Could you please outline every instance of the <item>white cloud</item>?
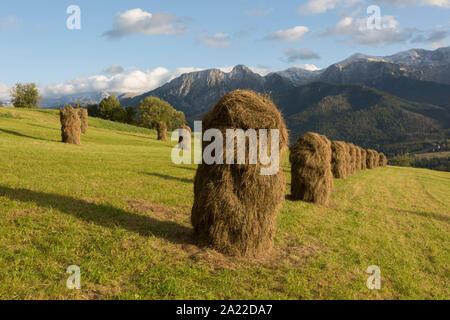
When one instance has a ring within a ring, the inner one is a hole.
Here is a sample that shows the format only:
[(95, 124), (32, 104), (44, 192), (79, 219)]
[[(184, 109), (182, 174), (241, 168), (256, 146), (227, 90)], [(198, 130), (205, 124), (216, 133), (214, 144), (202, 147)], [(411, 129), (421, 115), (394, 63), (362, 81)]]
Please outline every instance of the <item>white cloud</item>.
[(6, 84), (0, 83), (0, 101), (9, 101), (10, 99), (10, 89)]
[(446, 47), (447, 45), (446, 41), (439, 41), (437, 42), (432, 42), (430, 45), (432, 49), (437, 49), (442, 47)]
[(359, 18), (347, 17), (342, 19), (334, 26), (329, 28), (322, 36), (333, 36), (344, 37), (349, 41), (357, 44), (366, 45), (391, 44), (398, 43), (436, 43), (442, 41), (450, 35), (450, 31), (448, 27), (438, 26), (433, 29), (427, 30), (420, 30), (416, 28), (407, 28), (401, 27), (399, 22), (392, 16), (381, 16), (380, 29), (367, 29), (367, 17)]
[(124, 72), (124, 68), (122, 66), (118, 65), (115, 65), (111, 66), (102, 70), (103, 73), (110, 74), (115, 74)]
[(186, 27), (177, 20), (175, 16), (169, 13), (152, 13), (144, 11), (139, 8), (130, 10), (123, 13), (119, 13), (115, 18), (113, 24), (112, 29), (104, 33), (104, 35), (110, 38), (118, 38), (133, 34), (156, 35), (162, 34), (167, 35), (181, 34), (186, 31)]
[(171, 71), (163, 67), (159, 67), (152, 70), (143, 71), (135, 70), (116, 74), (108, 76), (106, 75), (95, 75), (87, 77), (82, 77), (67, 81), (64, 83), (39, 86), (41, 93), (44, 97), (56, 97), (64, 95), (80, 93), (86, 93), (100, 91), (104, 91), (116, 93), (123, 93), (128, 92), (143, 93), (152, 90), (181, 75), (181, 74), (196, 71), (202, 70), (198, 68), (181, 68)]
[(302, 48), (298, 50), (294, 48), (289, 48), (284, 51), (284, 52), (287, 62), (291, 62), (290, 63), (294, 62), (298, 60), (320, 59), (320, 56), (316, 53), (307, 48)]
[(202, 33), (200, 36), (200, 43), (203, 45), (210, 47), (214, 47), (225, 48), (230, 47), (230, 36), (227, 34), (221, 33), (217, 33), (213, 35), (209, 35), (208, 33)]
[(290, 29), (284, 30), (280, 30), (276, 32), (272, 33), (268, 35), (263, 39), (267, 40), (271, 40), (292, 41), (299, 41), (309, 30), (309, 28), (305, 26), (297, 26), (295, 27)]
[(375, 45), (383, 43), (388, 44), (404, 42), (410, 39), (415, 34), (416, 30), (408, 28), (399, 28), (399, 22), (392, 16), (381, 16), (381, 29), (367, 29), (367, 17), (357, 19), (350, 17), (346, 17), (342, 19), (333, 27), (329, 27), (324, 35), (329, 36), (342, 36), (347, 37), (348, 40), (355, 43), (365, 45)]
[(374, 0), (377, 2), (385, 3), (391, 5), (402, 6), (400, 7), (409, 6), (435, 6), (445, 8), (450, 8), (450, 0)]
[[(309, 0), (307, 3), (299, 7), (297, 10), (299, 14), (317, 14), (324, 13), (329, 10), (339, 9), (348, 11), (348, 9), (358, 4), (362, 4), (369, 5), (369, 1), (361, 0)], [(382, 3), (403, 7), (408, 6), (435, 6), (445, 8), (450, 8), (450, 0), (375, 0), (375, 2)]]
[(298, 9), (298, 13), (303, 14), (317, 14), (326, 12), (326, 11), (331, 9), (335, 9), (340, 0), (309, 0), (306, 4), (299, 7)]

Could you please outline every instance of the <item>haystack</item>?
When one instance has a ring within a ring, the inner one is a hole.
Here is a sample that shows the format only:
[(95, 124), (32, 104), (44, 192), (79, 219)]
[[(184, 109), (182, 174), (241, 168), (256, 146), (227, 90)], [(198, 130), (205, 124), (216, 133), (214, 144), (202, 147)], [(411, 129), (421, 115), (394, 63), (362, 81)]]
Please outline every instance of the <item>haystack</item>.
[(361, 157), (361, 170), (366, 170), (367, 168), (367, 163), (366, 165), (367, 157), (367, 151), (365, 149), (361, 148), (360, 147)]
[(290, 150), (291, 174), (292, 178), (291, 185), (291, 191), (293, 199), (316, 203), (322, 205), (327, 205), (333, 185), (333, 178), (331, 166), (331, 143), (326, 137), (318, 134), (309, 132), (302, 136), (291, 146)]
[(81, 122), (81, 133), (85, 134), (87, 133), (88, 123), (88, 110), (84, 108), (78, 108), (76, 109), (79, 115)]
[(362, 170), (361, 165), (361, 148), (359, 146), (355, 146), (355, 172), (361, 171)]
[(166, 139), (167, 129), (167, 125), (165, 122), (161, 121), (159, 122), (158, 122), (156, 127), (157, 131), (158, 140), (165, 141)]
[(349, 151), (349, 158), (348, 171), (348, 175), (354, 174), (356, 170), (356, 149), (354, 144), (352, 143), (347, 143)]
[(336, 178), (340, 178), (344, 179), (347, 175), (348, 167), (347, 159), (348, 147), (346, 143), (342, 141), (332, 141), (331, 144), (332, 156), (331, 163), (333, 176)]
[(74, 108), (69, 105), (60, 110), (61, 133), (62, 137), (62, 142), (66, 143), (79, 145), (81, 144), (80, 140), (81, 132), (81, 121), (78, 112)]
[(383, 166), (383, 167), (387, 166), (387, 158), (384, 153), (380, 152), (379, 155), (379, 166)]
[[(285, 176), (280, 169), (275, 175), (261, 175), (260, 169), (264, 166), (259, 162), (255, 164), (248, 164), (248, 146), (246, 147), (245, 164), (200, 164), (197, 170), (194, 183), (194, 202), (191, 218), (196, 236), (210, 244), (224, 254), (254, 257), (267, 252), (273, 245), (276, 215), (285, 197)], [(211, 111), (203, 117), (203, 131), (213, 128), (220, 130), (224, 136), (223, 150), (226, 146), (225, 135), (226, 129), (256, 129), (279, 129), (279, 145), (280, 161), (282, 151), (287, 146), (288, 136), (284, 120), (275, 105), (268, 98), (248, 90), (235, 90), (222, 97)], [(204, 142), (205, 148), (210, 142)], [(269, 130), (269, 142), (271, 137)]]
[(367, 169), (372, 169), (376, 167), (377, 166), (376, 164), (378, 161), (378, 155), (376, 151), (372, 149), (367, 149), (367, 160), (366, 158)]
[(185, 125), (184, 125), (179, 129), (183, 129), (185, 130), (190, 134), (183, 136), (181, 130), (179, 133), (179, 148), (183, 150), (190, 150), (191, 148), (191, 130), (189, 126)]
[(373, 166), (374, 168), (379, 167), (379, 153), (375, 150), (374, 149), (373, 163), (374, 161)]

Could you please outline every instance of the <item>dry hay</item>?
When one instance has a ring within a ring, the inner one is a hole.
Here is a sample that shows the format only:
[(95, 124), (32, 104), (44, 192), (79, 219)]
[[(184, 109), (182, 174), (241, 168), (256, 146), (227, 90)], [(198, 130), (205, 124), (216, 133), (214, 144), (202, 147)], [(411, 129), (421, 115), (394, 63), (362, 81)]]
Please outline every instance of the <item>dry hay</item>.
[(374, 161), (373, 166), (375, 168), (379, 166), (379, 153), (375, 150), (374, 149), (373, 163)]
[(331, 163), (333, 176), (336, 178), (345, 178), (347, 174), (348, 168), (347, 157), (348, 151), (348, 147), (346, 143), (342, 141), (332, 141), (331, 144), (332, 156)]
[(385, 167), (386, 165), (387, 167), (387, 157), (383, 154), (385, 153), (380, 152), (379, 155), (379, 166)]
[(362, 170), (361, 165), (361, 148), (359, 146), (355, 146), (355, 171), (357, 172)]
[(78, 112), (74, 108), (69, 105), (60, 110), (61, 133), (62, 137), (62, 142), (71, 144), (80, 145), (81, 143), (80, 139), (81, 133), (81, 121)]
[(354, 144), (352, 143), (347, 143), (349, 152), (349, 158), (348, 171), (348, 175), (355, 173), (356, 169), (356, 148)]
[(367, 157), (367, 151), (365, 149), (361, 148), (360, 147), (361, 157), (361, 170), (366, 170), (367, 168), (367, 163), (366, 165)]
[(159, 122), (158, 122), (156, 126), (157, 132), (157, 134), (158, 140), (165, 141), (166, 139), (167, 129), (167, 125), (165, 122), (161, 121)]
[(81, 133), (85, 134), (87, 133), (88, 123), (88, 110), (84, 108), (76, 108), (77, 111), (81, 121)]
[(290, 150), (291, 174), (292, 178), (291, 185), (291, 192), (294, 200), (301, 200), (327, 206), (333, 185), (333, 177), (331, 167), (331, 143), (325, 136), (309, 132), (302, 136), (291, 146)]
[[(275, 229), (275, 221), (276, 215), (285, 197), (285, 176), (280, 169), (275, 175), (261, 175), (260, 168), (265, 167), (260, 164), (248, 164), (248, 148), (246, 148), (246, 163), (229, 165), (223, 164), (200, 164), (197, 170), (194, 183), (194, 204), (192, 210), (191, 220), (197, 238), (213, 246), (216, 250), (229, 255), (256, 257), (272, 248)], [(270, 141), (270, 129), (279, 129), (279, 141), (280, 161), (282, 150), (287, 146), (288, 136), (284, 121), (279, 111), (270, 99), (249, 90), (235, 90), (222, 97), (215, 106), (203, 119), (203, 132), (211, 128), (219, 129), (225, 137), (226, 129), (269, 129), (268, 141)], [(203, 142), (205, 147), (210, 142)], [(224, 151), (226, 142), (224, 138)]]
[(376, 151), (372, 149), (367, 149), (367, 158), (366, 162), (367, 166), (367, 169), (372, 169), (376, 167), (377, 167), (378, 157), (378, 155)]
[(185, 125), (184, 125), (179, 129), (183, 129), (185, 130), (190, 134), (186, 136), (183, 136), (181, 130), (179, 132), (179, 138), (178, 142), (179, 144), (179, 148), (183, 150), (190, 150), (191, 148), (191, 129), (189, 126)]

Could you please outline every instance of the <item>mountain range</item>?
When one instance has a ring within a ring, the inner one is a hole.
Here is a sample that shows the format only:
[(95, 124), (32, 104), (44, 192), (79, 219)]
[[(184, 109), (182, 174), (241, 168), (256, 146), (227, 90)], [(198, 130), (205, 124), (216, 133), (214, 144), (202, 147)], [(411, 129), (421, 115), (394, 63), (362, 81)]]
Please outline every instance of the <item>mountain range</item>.
[(263, 93), (269, 93), (284, 115), (293, 139), (307, 131), (314, 131), (325, 134), (331, 138), (352, 141), (364, 147), (373, 147), (390, 154), (425, 151), (432, 142), (450, 136), (450, 47), (433, 50), (414, 49), (383, 57), (370, 56), (357, 53), (342, 61), (320, 70), (307, 70), (295, 67), (261, 76), (243, 65), (237, 65), (229, 73), (216, 69), (212, 69), (184, 74), (156, 89), (140, 95), (121, 96), (121, 104), (125, 106), (138, 106), (140, 101), (147, 96), (155, 96), (167, 101), (178, 110), (183, 111), (189, 121), (200, 119), (227, 92), (237, 89), (249, 89)]

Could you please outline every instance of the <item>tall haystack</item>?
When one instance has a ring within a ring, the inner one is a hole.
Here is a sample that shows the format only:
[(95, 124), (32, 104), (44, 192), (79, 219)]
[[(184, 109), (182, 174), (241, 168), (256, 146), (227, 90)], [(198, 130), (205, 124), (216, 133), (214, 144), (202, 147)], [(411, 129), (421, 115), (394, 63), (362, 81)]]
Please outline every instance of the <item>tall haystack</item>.
[(373, 162), (374, 162), (373, 164), (374, 168), (379, 167), (379, 154), (375, 149), (374, 151)]
[(384, 153), (380, 152), (379, 155), (379, 166), (385, 167), (386, 165), (387, 167), (387, 158)]
[[(272, 175), (261, 175), (261, 168), (265, 167), (258, 160), (257, 164), (249, 164), (248, 142), (246, 143), (245, 164), (200, 164), (197, 170), (194, 183), (194, 204), (192, 210), (191, 220), (197, 237), (206, 241), (224, 254), (254, 257), (267, 252), (273, 245), (276, 215), (285, 197), (285, 176), (281, 170)], [(235, 90), (222, 97), (211, 111), (203, 117), (203, 132), (212, 128), (220, 130), (224, 137), (223, 145), (224, 151), (226, 144), (226, 129), (255, 129), (258, 134), (257, 140), (259, 141), (259, 129), (269, 129), (268, 141), (271, 141), (271, 129), (279, 129), (279, 157), (278, 166), (281, 159), (281, 153), (287, 147), (288, 135), (284, 121), (279, 111), (270, 99), (249, 90)], [(205, 148), (211, 142), (203, 142)]]
[(336, 178), (340, 178), (344, 179), (346, 177), (348, 169), (347, 156), (348, 152), (348, 147), (346, 143), (342, 141), (332, 141), (331, 143), (332, 157), (331, 161), (332, 169), (333, 176)]
[(367, 158), (366, 162), (367, 166), (367, 169), (372, 169), (376, 167), (377, 166), (376, 164), (378, 161), (378, 155), (376, 151), (372, 149), (367, 149)]
[(186, 130), (189, 134), (184, 136), (180, 130), (179, 135), (179, 141), (178, 139), (180, 149), (185, 150), (190, 150), (191, 148), (191, 129), (189, 126), (185, 125), (184, 125), (179, 129), (183, 129)]
[(158, 122), (156, 127), (157, 131), (158, 140), (165, 141), (166, 139), (167, 129), (167, 125), (165, 122), (161, 121), (159, 122)]
[(349, 160), (348, 171), (348, 175), (354, 174), (356, 170), (356, 149), (354, 144), (352, 143), (347, 143), (349, 151)]
[(88, 110), (84, 108), (78, 108), (76, 109), (79, 115), (81, 122), (81, 133), (85, 134), (87, 133), (88, 123)]
[(362, 170), (361, 165), (361, 148), (359, 146), (355, 146), (355, 172), (361, 171)]
[(71, 144), (80, 145), (81, 143), (80, 139), (81, 133), (81, 121), (78, 112), (72, 106), (68, 105), (61, 109), (60, 112), (61, 132), (62, 138), (62, 142)]
[(365, 149), (361, 148), (360, 147), (361, 157), (361, 170), (366, 170), (367, 168), (367, 163), (366, 165), (367, 157), (367, 151)]
[(331, 143), (325, 136), (309, 132), (299, 138), (290, 148), (291, 175), (292, 179), (291, 184), (291, 191), (293, 199), (316, 203), (322, 205), (327, 205), (329, 200), (333, 185), (333, 177), (331, 165)]

